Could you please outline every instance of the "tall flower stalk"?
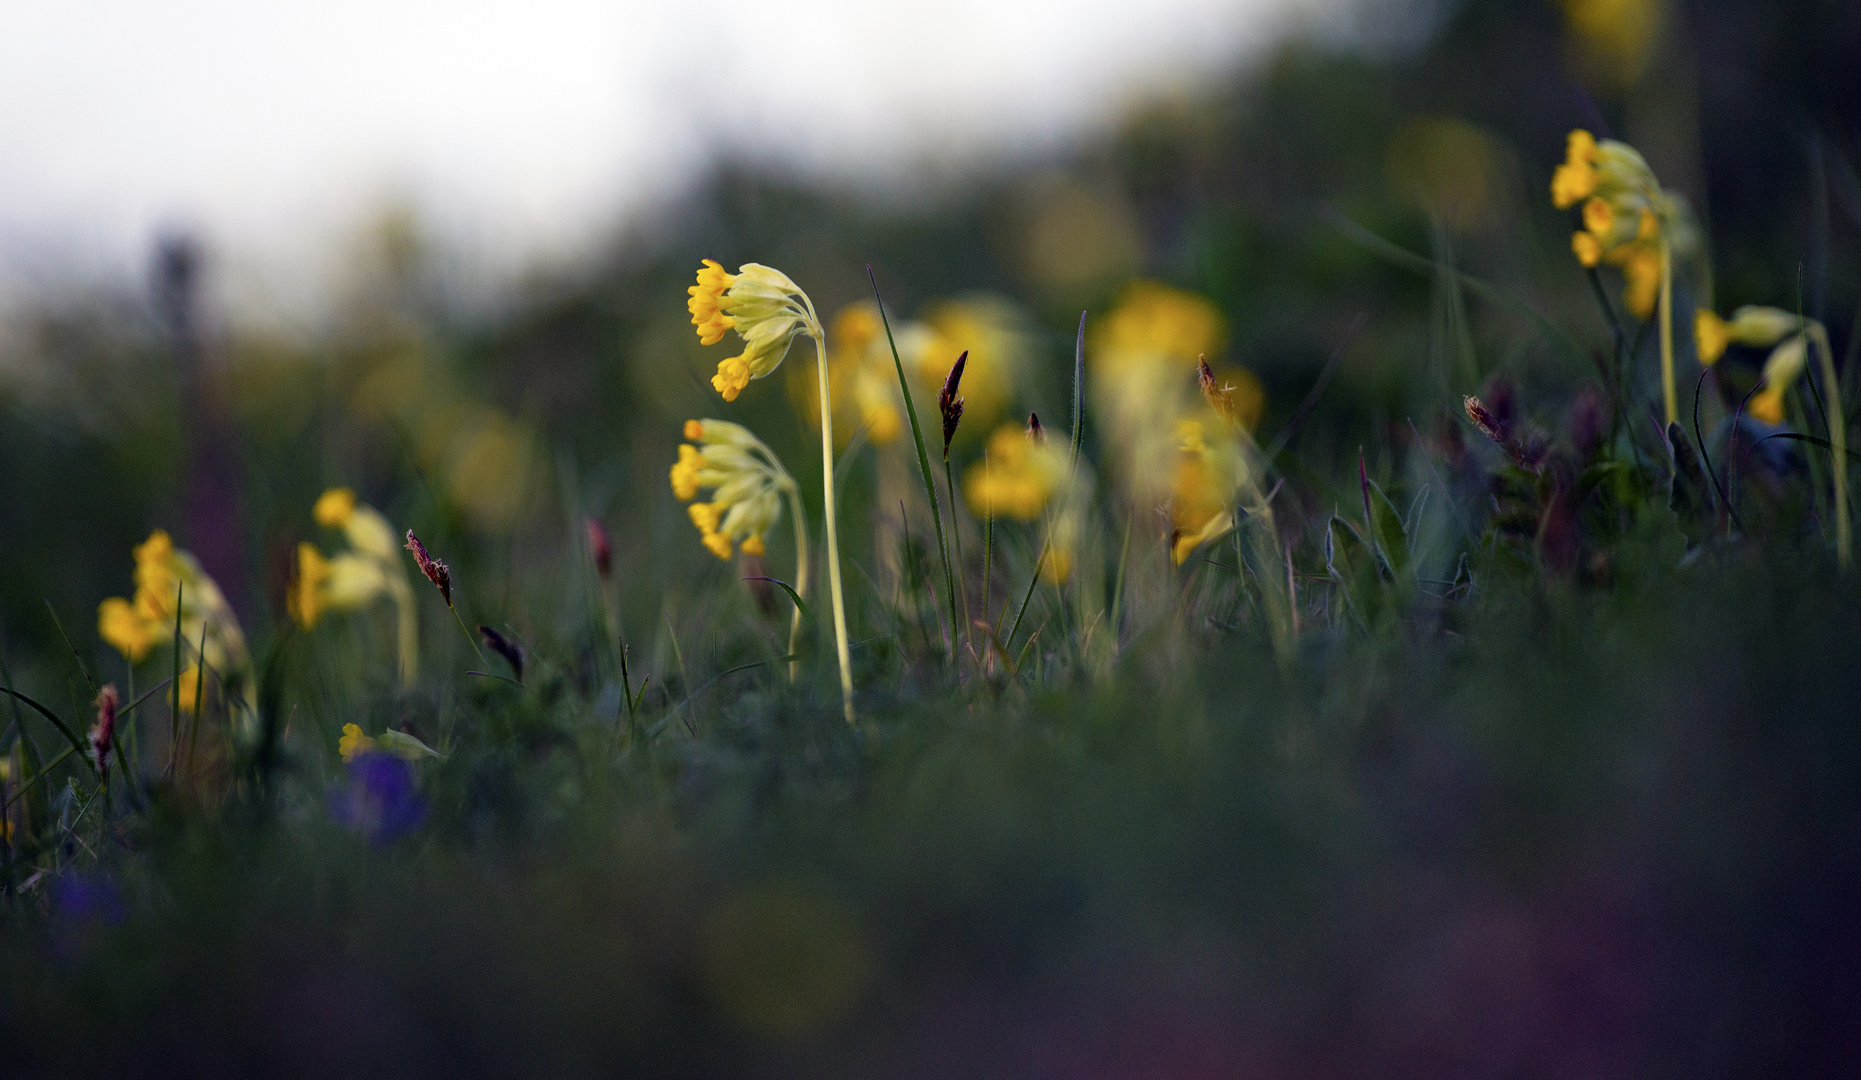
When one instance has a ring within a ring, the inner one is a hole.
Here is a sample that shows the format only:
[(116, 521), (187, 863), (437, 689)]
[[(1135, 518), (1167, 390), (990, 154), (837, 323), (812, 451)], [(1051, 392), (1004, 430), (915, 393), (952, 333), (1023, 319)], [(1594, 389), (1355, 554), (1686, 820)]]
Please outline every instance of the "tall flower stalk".
[(744, 352), (721, 361), (711, 383), (726, 401), (733, 401), (751, 381), (771, 374), (779, 367), (795, 337), (805, 335), (814, 341), (817, 360), (822, 447), (824, 512), (828, 578), (844, 712), (849, 725), (855, 721), (850, 657), (838, 547), (833, 451), (832, 402), (825, 332), (809, 296), (782, 272), (756, 263), (744, 264), (733, 275), (711, 260), (704, 260), (695, 284), (689, 288), (688, 309), (702, 344), (716, 344), (728, 330), (735, 330), (744, 343)]

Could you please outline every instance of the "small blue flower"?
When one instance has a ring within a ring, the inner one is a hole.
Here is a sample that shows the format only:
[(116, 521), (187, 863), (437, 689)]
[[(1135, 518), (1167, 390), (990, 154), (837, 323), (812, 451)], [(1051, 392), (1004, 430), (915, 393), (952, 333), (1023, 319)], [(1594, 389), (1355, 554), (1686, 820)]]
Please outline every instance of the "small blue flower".
[(59, 916), (73, 923), (99, 922), (112, 925), (122, 922), (126, 914), (126, 908), (120, 892), (112, 880), (104, 875), (72, 872), (61, 875), (54, 880), (51, 887), (52, 908)]
[(332, 789), (329, 798), (329, 810), (334, 819), (372, 842), (385, 844), (415, 831), (424, 823), (427, 806), (417, 791), (413, 764), (392, 754), (372, 749), (359, 754), (347, 765), (347, 779)]

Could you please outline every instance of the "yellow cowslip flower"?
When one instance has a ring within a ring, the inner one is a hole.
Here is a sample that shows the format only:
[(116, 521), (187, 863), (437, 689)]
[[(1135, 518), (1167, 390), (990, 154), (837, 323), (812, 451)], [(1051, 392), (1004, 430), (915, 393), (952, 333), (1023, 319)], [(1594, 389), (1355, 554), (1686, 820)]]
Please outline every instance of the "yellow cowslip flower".
[(1555, 170), (1551, 187), (1554, 204), (1558, 209), (1566, 209), (1591, 196), (1596, 189), (1599, 148), (1594, 136), (1586, 130), (1576, 129), (1567, 136), (1567, 160)]
[(1773, 350), (1762, 370), (1762, 387), (1751, 399), (1747, 409), (1750, 415), (1769, 424), (1780, 424), (1783, 418), (1783, 398), (1785, 393), (1806, 368), (1808, 357), (1808, 343), (1805, 336), (1799, 334), (1788, 339)]
[(105, 642), (124, 654), (132, 664), (140, 663), (154, 646), (162, 640), (159, 624), (144, 617), (125, 598), (113, 597), (101, 602), (99, 609), (99, 633)]
[(1068, 452), (1035, 431), (1029, 432), (1014, 425), (1002, 425), (991, 434), (983, 462), (971, 467), (964, 477), (964, 496), (976, 518), (1008, 517), (1033, 522), (1049, 509), (1054, 511), (1048, 527), (1039, 573), (1050, 584), (1059, 585), (1068, 580), (1083, 529), (1092, 482), (1084, 467), (1070, 464)]
[(376, 740), (364, 734), (359, 725), (349, 722), (343, 726), (338, 745), (339, 754), (344, 762), (351, 762), (360, 756), (377, 748)]
[(964, 492), (971, 511), (981, 520), (1002, 515), (1030, 522), (1039, 517), (1053, 496), (1064, 487), (1069, 472), (1066, 452), (1048, 443), (1029, 438), (1020, 427), (1010, 424), (1001, 426), (991, 435), (985, 460), (971, 467), (965, 475)]
[(737, 274), (730, 274), (714, 261), (706, 259), (698, 273), (696, 285), (689, 287), (688, 309), (703, 345), (720, 342), (726, 330), (735, 330), (745, 343), (744, 352), (721, 362), (711, 383), (726, 401), (734, 401), (751, 380), (768, 375), (778, 367), (795, 335), (804, 334), (825, 338), (804, 292), (781, 271), (755, 263), (741, 265)]
[(1606, 264), (1623, 270), (1626, 281), (1624, 301), (1631, 312), (1644, 321), (1654, 314), (1663, 279), (1663, 248), (1690, 250), (1695, 241), (1689, 212), (1681, 198), (1663, 189), (1641, 155), (1626, 144), (1613, 140), (1596, 140), (1588, 131), (1576, 130), (1568, 138), (1566, 161), (1557, 168), (1550, 186), (1554, 205), (1561, 210), (1580, 206), (1583, 229), (1572, 236), (1572, 251), (1587, 269)]
[(783, 496), (796, 497), (797, 486), (770, 449), (746, 428), (720, 419), (687, 420), (683, 435), (701, 445), (680, 444), (678, 461), (670, 468), (670, 480), (675, 497), (686, 503), (696, 499), (701, 488), (715, 488), (710, 502), (692, 502), (688, 515), (699, 529), (705, 546), (721, 559), (730, 558), (738, 541), (747, 555), (763, 555), (766, 550), (764, 535), (781, 517)]
[(1176, 421), (1177, 453), (1170, 498), (1172, 560), (1180, 566), (1197, 547), (1230, 531), (1234, 525), (1233, 505), (1250, 473), (1237, 441), (1201, 420), (1186, 418)]
[(302, 542), (298, 546), (298, 572), (287, 593), (287, 608), (293, 619), (306, 629), (313, 628), (325, 607), (321, 591), (331, 576), (330, 565), (313, 544)]
[[(230, 699), (245, 706), (249, 716), (254, 692), (247, 646), (236, 617), (218, 587), (189, 553), (176, 548), (167, 532), (156, 529), (145, 542), (134, 548), (136, 590), (134, 599), (108, 598), (99, 605), (99, 635), (133, 663), (140, 663), (158, 643), (174, 640), (178, 629), (186, 655), (197, 673), (199, 662), (204, 661), (210, 676), (218, 680)], [(183, 677), (185, 685), (179, 687), (184, 709), (192, 707), (196, 675)], [(176, 607), (177, 590), (180, 594), (180, 606)]]
[(1110, 312), (1091, 327), (1089, 359), (1098, 371), (1158, 363), (1194, 362), (1197, 356), (1219, 353), (1226, 336), (1225, 323), (1216, 307), (1204, 297), (1152, 281), (1136, 281), (1124, 287)]
[(1721, 318), (1712, 311), (1703, 309), (1695, 313), (1695, 343), (1700, 362), (1707, 367), (1715, 364), (1731, 344), (1758, 347), (1773, 347), (1791, 335), (1803, 332), (1809, 322), (1795, 314), (1773, 307), (1746, 305), (1737, 309), (1729, 321)]
[(351, 550), (327, 558), (313, 543), (299, 543), (297, 573), (286, 597), (290, 615), (306, 630), (312, 629), (326, 612), (360, 611), (384, 597), (393, 600), (397, 610), (397, 646), (403, 683), (411, 684), (417, 673), (417, 609), (395, 529), (379, 511), (358, 502), (353, 490), (335, 487), (324, 492), (313, 507), (313, 518), (323, 527), (340, 529)]
[(1579, 262), (1589, 269), (1604, 264), (1621, 269), (1625, 280), (1623, 299), (1628, 310), (1643, 321), (1659, 316), (1661, 373), (1666, 422), (1677, 420), (1678, 401), (1675, 383), (1672, 314), (1672, 285), (1676, 260), (1691, 256), (1698, 247), (1698, 233), (1684, 198), (1663, 188), (1641, 155), (1630, 146), (1615, 140), (1599, 140), (1581, 129), (1569, 133), (1566, 161), (1556, 169), (1551, 185), (1553, 204), (1563, 210), (1581, 205), (1582, 230), (1573, 235), (1572, 249)]
[(341, 487), (326, 490), (317, 500), (313, 508), (313, 518), (319, 525), (329, 528), (342, 528), (356, 509), (358, 499), (352, 489)]

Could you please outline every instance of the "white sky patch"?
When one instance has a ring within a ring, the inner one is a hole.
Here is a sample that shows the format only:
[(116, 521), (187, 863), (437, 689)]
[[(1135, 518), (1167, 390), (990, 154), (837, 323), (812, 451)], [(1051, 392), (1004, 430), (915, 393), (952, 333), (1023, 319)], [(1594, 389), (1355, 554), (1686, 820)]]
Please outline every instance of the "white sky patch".
[(937, 3), (813, 0), (660, 4), (549, 0), (503, 3), (445, 0), (17, 0), (0, 12), (0, 288), (55, 275), (140, 273), (154, 232), (175, 223), (199, 230), (218, 251), (291, 289), (390, 196), (412, 199), (468, 248), (517, 267), (540, 258), (572, 256), (618, 221), (687, 181), (719, 151), (782, 159), (806, 170), (896, 180), (930, 160), (981, 161), (1059, 142), (1107, 119), (1133, 91), (1194, 81), (1220, 71), (1337, 0), (943, 0)]

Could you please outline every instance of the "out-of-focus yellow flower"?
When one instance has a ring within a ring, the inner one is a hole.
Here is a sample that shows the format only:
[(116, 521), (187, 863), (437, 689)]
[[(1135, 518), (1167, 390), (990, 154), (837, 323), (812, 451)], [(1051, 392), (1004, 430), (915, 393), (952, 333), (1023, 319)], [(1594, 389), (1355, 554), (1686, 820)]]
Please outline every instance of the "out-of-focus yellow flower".
[(140, 663), (161, 639), (159, 624), (145, 618), (137, 612), (128, 600), (120, 597), (113, 597), (101, 602), (99, 609), (99, 633), (105, 642), (124, 654), (132, 664)]
[[(108, 598), (99, 605), (99, 635), (133, 663), (140, 663), (157, 644), (173, 640), (178, 628), (190, 661), (205, 660), (210, 675), (220, 680), (225, 692), (250, 707), (253, 689), (246, 643), (236, 617), (215, 582), (202, 569), (190, 553), (176, 549), (168, 533), (156, 529), (145, 542), (134, 548), (136, 592), (133, 599)], [(194, 691), (192, 683), (179, 688), (184, 708), (191, 708)], [(177, 590), (180, 594), (180, 607), (176, 607)]]
[(1674, 362), (1672, 288), (1676, 265), (1694, 255), (1699, 247), (1699, 233), (1684, 198), (1663, 188), (1640, 153), (1617, 140), (1596, 140), (1588, 131), (1576, 130), (1568, 136), (1566, 160), (1553, 174), (1551, 193), (1554, 205), (1564, 210), (1581, 205), (1582, 230), (1572, 237), (1572, 252), (1587, 269), (1605, 264), (1620, 269), (1624, 277), (1623, 304), (1640, 320), (1659, 317), (1662, 389), (1667, 423), (1679, 418)]
[(1625, 277), (1624, 303), (1633, 314), (1645, 321), (1655, 313), (1663, 279), (1662, 244), (1666, 244), (1674, 254), (1689, 254), (1698, 241), (1685, 201), (1663, 189), (1641, 155), (1626, 144), (1613, 140), (1597, 141), (1588, 131), (1576, 130), (1568, 137), (1566, 161), (1556, 169), (1551, 186), (1553, 204), (1561, 210), (1580, 206), (1583, 229), (1572, 236), (1572, 251), (1587, 269), (1606, 264), (1620, 269)]
[(325, 606), (321, 592), (331, 575), (330, 565), (313, 544), (302, 542), (297, 547), (298, 565), (296, 579), (292, 582), (287, 595), (287, 608), (294, 620), (307, 629), (315, 626)]
[(359, 502), (350, 488), (335, 488), (325, 491), (313, 508), (313, 518), (323, 527), (340, 529), (351, 550), (327, 558), (313, 543), (299, 543), (297, 572), (287, 595), (287, 607), (293, 619), (306, 630), (314, 628), (325, 613), (359, 611), (385, 597), (394, 601), (397, 611), (399, 661), (404, 683), (411, 684), (417, 673), (417, 609), (394, 528), (378, 510)]
[(346, 525), (357, 506), (357, 497), (352, 489), (345, 487), (327, 489), (317, 500), (313, 508), (313, 518), (319, 525), (329, 528), (341, 528)]
[[(836, 444), (843, 447), (862, 429), (871, 444), (884, 446), (901, 437), (906, 421), (895, 367), (877, 307), (868, 300), (845, 307), (833, 319), (828, 360)], [(788, 391), (798, 413), (818, 430), (820, 413), (817, 372), (800, 365), (789, 368)], [(893, 327), (901, 359), (908, 371), (934, 336), (924, 324), (907, 321)]]
[[(1032, 347), (1023, 312), (1008, 300), (989, 294), (974, 294), (934, 304), (924, 313), (924, 321), (935, 337), (916, 348), (914, 375), (928, 400), (941, 385), (956, 357), (967, 351), (968, 355), (962, 387), (965, 400), (965, 414), (975, 432), (984, 431), (1010, 408)], [(958, 428), (958, 440), (963, 442), (965, 429)]]
[(360, 726), (354, 723), (348, 723), (343, 726), (338, 748), (343, 762), (351, 762), (360, 756), (377, 748), (377, 741), (364, 734)]
[(779, 366), (794, 336), (805, 333), (820, 339), (823, 334), (806, 295), (792, 280), (776, 269), (753, 263), (741, 265), (737, 274), (730, 274), (714, 261), (706, 259), (698, 273), (697, 283), (688, 289), (691, 318), (703, 345), (716, 344), (728, 329), (736, 331), (744, 343), (744, 352), (721, 362), (711, 383), (726, 401), (734, 401), (751, 380), (768, 375)]
[(1504, 184), (1506, 154), (1497, 140), (1475, 125), (1459, 119), (1444, 117), (1419, 117), (1406, 122), (1391, 139), (1388, 155), (1388, 170), (1395, 186), (1417, 201), (1435, 218), (1461, 228), (1471, 228), (1492, 222), (1498, 195)]
[(1729, 321), (1721, 318), (1710, 310), (1700, 309), (1695, 316), (1695, 341), (1700, 362), (1707, 367), (1715, 364), (1732, 344), (1756, 347), (1772, 347), (1791, 335), (1803, 332), (1809, 321), (1779, 308), (1747, 305), (1736, 310)]
[(972, 466), (965, 475), (964, 494), (972, 513), (980, 519), (1007, 517), (1033, 522), (1049, 510), (1054, 511), (1048, 527), (1040, 573), (1049, 583), (1059, 585), (1068, 579), (1082, 532), (1092, 481), (1084, 467), (1070, 464), (1067, 452), (1036, 432), (1028, 432), (1014, 425), (1003, 425), (991, 434), (983, 462)]
[(1797, 335), (1782, 343), (1771, 353), (1762, 370), (1762, 388), (1752, 397), (1748, 410), (1752, 416), (1769, 424), (1781, 423), (1783, 416), (1783, 398), (1785, 393), (1806, 368), (1808, 356), (1808, 345), (1805, 336)]
[(1635, 82), (1645, 70), (1660, 32), (1662, 21), (1661, 0), (1560, 0), (1567, 22), (1579, 48), (1576, 64), (1591, 80), (1613, 90)]
[(1197, 547), (1230, 531), (1234, 524), (1233, 507), (1238, 494), (1250, 478), (1246, 462), (1235, 439), (1197, 419), (1184, 418), (1176, 423), (1177, 457), (1171, 487), (1170, 510), (1172, 524), (1171, 545), (1173, 561), (1180, 566)]
[(1005, 516), (1031, 522), (1039, 517), (1054, 494), (1063, 488), (1067, 478), (1068, 464), (1066, 452), (1043, 441), (1032, 440), (1017, 425), (1003, 425), (991, 435), (984, 462), (972, 466), (965, 475), (964, 492), (971, 511), (980, 519)]
[(792, 496), (797, 486), (771, 450), (746, 428), (720, 419), (687, 420), (683, 434), (701, 445), (680, 444), (678, 461), (670, 468), (670, 482), (676, 498), (690, 503), (702, 488), (715, 488), (710, 502), (695, 502), (688, 508), (691, 519), (699, 529), (705, 546), (722, 560), (734, 554), (734, 543), (740, 541), (745, 554), (762, 555), (766, 550), (764, 535), (781, 517), (783, 496)]
[(1217, 308), (1204, 297), (1155, 282), (1139, 280), (1124, 287), (1111, 311), (1091, 328), (1089, 360), (1098, 371), (1159, 364), (1193, 364), (1196, 357), (1218, 353), (1226, 339), (1226, 326)]

